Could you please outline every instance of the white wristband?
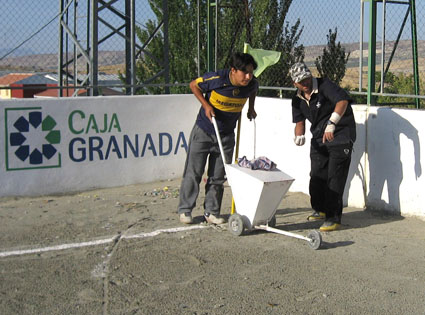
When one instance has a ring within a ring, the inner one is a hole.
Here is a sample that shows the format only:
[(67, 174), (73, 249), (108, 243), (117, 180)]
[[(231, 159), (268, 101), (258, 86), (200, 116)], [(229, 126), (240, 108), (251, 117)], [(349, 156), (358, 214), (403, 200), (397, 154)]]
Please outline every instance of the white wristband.
[(329, 119), (332, 122), (336, 125), (340, 121), (341, 117), (338, 113), (334, 112), (333, 112)]

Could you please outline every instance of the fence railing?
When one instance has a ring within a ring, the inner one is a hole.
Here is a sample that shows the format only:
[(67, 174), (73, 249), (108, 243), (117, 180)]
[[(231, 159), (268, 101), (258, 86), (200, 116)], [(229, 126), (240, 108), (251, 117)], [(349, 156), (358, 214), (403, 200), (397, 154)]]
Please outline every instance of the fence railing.
[[(62, 79), (64, 86), (80, 89), (101, 86), (121, 91), (125, 94), (137, 92), (143, 94), (188, 93), (187, 83), (207, 70), (209, 61), (214, 59), (214, 68), (226, 68), (231, 52), (243, 50), (243, 44), (248, 43), (254, 48), (277, 50), (283, 52), (279, 63), (266, 69), (259, 77), (262, 95), (279, 97), (288, 95), (293, 89), (287, 70), (294, 61), (302, 60), (308, 64), (315, 75), (326, 75), (333, 78), (362, 101), (366, 99), (371, 73), (374, 77), (372, 94), (378, 97), (378, 104), (409, 102), (425, 90), (425, 1), (326, 0), (316, 1), (296, 0), (243, 0), (239, 1), (223, 0), (137, 0), (56, 0), (37, 2), (18, 0), (4, 2), (2, 8), (2, 30), (0, 44), (0, 75), (32, 72)], [(373, 70), (368, 63), (371, 22), (370, 17), (376, 14), (376, 47)], [(83, 57), (93, 58), (92, 51), (97, 51), (94, 71)], [(128, 72), (131, 54), (136, 57), (133, 72)], [(6, 89), (10, 86), (0, 78), (0, 89)], [(97, 31), (96, 48), (92, 41), (93, 31)], [(91, 81), (95, 69), (98, 82)], [(334, 74), (344, 69), (342, 78)], [(134, 75), (134, 81), (128, 81), (128, 75)], [(134, 46), (130, 45), (132, 33), (134, 37)], [(417, 97), (423, 107), (423, 97)], [(371, 10), (371, 3), (375, 5), (375, 11)], [(98, 25), (93, 28), (93, 19)]]

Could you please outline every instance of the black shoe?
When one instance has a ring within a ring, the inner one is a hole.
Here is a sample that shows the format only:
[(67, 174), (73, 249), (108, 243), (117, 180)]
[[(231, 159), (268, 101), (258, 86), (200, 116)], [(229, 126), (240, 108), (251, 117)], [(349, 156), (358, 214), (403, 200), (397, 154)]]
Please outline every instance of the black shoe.
[(310, 221), (321, 220), (325, 219), (326, 215), (324, 212), (315, 211), (309, 216), (308, 216), (307, 220)]

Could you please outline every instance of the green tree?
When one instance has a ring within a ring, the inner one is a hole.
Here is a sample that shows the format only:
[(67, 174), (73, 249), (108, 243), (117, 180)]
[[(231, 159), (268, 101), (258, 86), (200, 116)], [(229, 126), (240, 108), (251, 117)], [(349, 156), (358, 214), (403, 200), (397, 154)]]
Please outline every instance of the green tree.
[[(304, 57), (304, 46), (298, 43), (303, 30), (299, 18), (292, 27), (285, 20), (287, 14), (292, 3), (292, 0), (257, 0), (253, 1), (243, 0), (237, 6), (233, 5), (224, 6), (220, 11), (219, 26), (219, 67), (225, 67), (233, 51), (242, 49), (245, 41), (253, 48), (281, 51), (281, 57), (278, 63), (267, 69), (259, 77), (260, 85), (277, 87), (284, 86), (290, 86), (292, 83), (289, 73), (289, 69), (292, 64), (298, 61), (303, 61)], [(276, 90), (262, 90), (259, 95), (270, 96), (278, 96)]]
[[(393, 94), (398, 95), (396, 94), (414, 95), (414, 79), (412, 74), (408, 74), (400, 73), (397, 75), (391, 72), (387, 72), (384, 78), (384, 86), (383, 93)], [(377, 96), (377, 105), (388, 105), (394, 107), (413, 108), (417, 108), (413, 98), (402, 97), (388, 96)], [(359, 95), (352, 94), (351, 96), (356, 104), (367, 104), (367, 96)], [(381, 72), (377, 71), (375, 74), (375, 78), (376, 86), (375, 91), (380, 91), (381, 79)], [(424, 106), (424, 102), (422, 99), (420, 102), (420, 107), (423, 108)], [(425, 86), (424, 80), (420, 80), (420, 86)], [(362, 91), (367, 92), (367, 88), (363, 88)], [(353, 91), (357, 91), (357, 89), (353, 89)]]
[[(414, 95), (414, 81), (413, 74), (407, 74), (401, 73), (397, 75), (391, 72), (387, 72), (384, 78), (384, 87), (383, 92), (390, 94), (397, 94)], [(386, 96), (378, 96), (377, 103), (381, 105), (389, 105), (393, 106), (402, 107), (415, 108), (414, 102), (413, 98), (400, 97)], [(375, 73), (375, 79), (377, 87), (376, 90), (379, 91), (380, 87), (381, 73), (379, 71)]]
[[(244, 42), (250, 43), (251, 47), (281, 51), (282, 55), (279, 63), (264, 71), (260, 78), (260, 85), (277, 86), (289, 86), (291, 82), (288, 72), (289, 68), (293, 63), (304, 59), (304, 47), (298, 44), (302, 31), (299, 20), (292, 26), (285, 22), (285, 17), (293, 0), (256, 0), (226, 1), (221, 0), (217, 18), (218, 22), (217, 69), (228, 67), (229, 60), (232, 53), (236, 51), (242, 51)], [(206, 71), (207, 19), (207, 0), (200, 0), (200, 61), (197, 55), (197, 0), (168, 0), (169, 22), (169, 77), (171, 83), (187, 83), (197, 76), (198, 62), (202, 73)], [(136, 81), (140, 84), (158, 84), (166, 82), (160, 72), (164, 69), (164, 41), (162, 29), (158, 25), (163, 19), (162, 6), (163, 0), (148, 0), (149, 4), (157, 19), (148, 21), (144, 29), (137, 28), (137, 37), (140, 43), (147, 46), (137, 61)], [(137, 92), (141, 94), (160, 94), (165, 92), (163, 87), (146, 87)], [(183, 93), (189, 91), (187, 87), (173, 87), (170, 93)], [(273, 89), (269, 94), (277, 95)], [(155, 33), (157, 28), (161, 30)]]
[(341, 46), (339, 41), (336, 45), (337, 31), (337, 27), (333, 33), (331, 29), (329, 29), (329, 33), (327, 36), (327, 46), (323, 50), (322, 56), (316, 57), (315, 64), (320, 75), (320, 76), (329, 78), (329, 79), (338, 84), (339, 84), (345, 75), (346, 69), (346, 65), (348, 61), (350, 53), (346, 54), (345, 52), (345, 48)]
[[(197, 6), (197, 0), (170, 0), (168, 3), (168, 12), (169, 16), (168, 20), (169, 68), (169, 83), (187, 83), (197, 75)], [(136, 33), (138, 41), (146, 48), (141, 52), (137, 61), (136, 78), (136, 84), (165, 84), (164, 71), (165, 67), (164, 48), (164, 39), (163, 28), (159, 24), (163, 22), (162, 0), (148, 0), (150, 6), (152, 10), (157, 18), (148, 20), (144, 28), (136, 27)], [(137, 94), (160, 94), (164, 93), (164, 87), (146, 87), (137, 90)], [(181, 87), (170, 87), (170, 93), (185, 93), (189, 92), (188, 87)], [(202, 24), (200, 28), (202, 37), (205, 37), (205, 10), (201, 11), (201, 15), (200, 20)], [(201, 56), (200, 64), (205, 66), (205, 57)], [(124, 75), (120, 74), (122, 80), (124, 80)]]

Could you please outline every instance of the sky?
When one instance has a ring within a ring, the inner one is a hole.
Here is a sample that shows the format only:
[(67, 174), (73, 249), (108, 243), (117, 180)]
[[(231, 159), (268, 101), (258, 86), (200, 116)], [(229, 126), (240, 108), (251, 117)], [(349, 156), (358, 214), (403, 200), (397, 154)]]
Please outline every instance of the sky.
[[(291, 7), (286, 20), (292, 25), (299, 19), (304, 27), (303, 36), (304, 45), (308, 45), (326, 44), (326, 36), (330, 29), (338, 28), (338, 40), (344, 43), (360, 42), (361, 18), (361, 0), (293, 0)], [(386, 8), (385, 34), (386, 40), (395, 40), (400, 30), (400, 26), (406, 13), (408, 6), (403, 4), (397, 4), (387, 3)], [(425, 39), (425, 1), (421, 0), (416, 1), (418, 39)], [(369, 24), (369, 2), (365, 2), (363, 14), (363, 40), (368, 41), (369, 36), (368, 32)], [(377, 41), (382, 40), (382, 27), (383, 7), (382, 3), (377, 3)], [(402, 39), (411, 39), (410, 17), (402, 34)]]
[[(2, 10), (0, 14), (0, 58), (15, 48), (13, 55), (32, 53), (58, 53), (58, 24), (59, 0), (0, 0)], [(327, 43), (326, 36), (330, 29), (338, 28), (338, 41), (345, 43), (360, 42), (360, 0), (294, 0), (287, 15), (287, 20), (291, 26), (299, 19), (304, 28), (301, 41), (305, 45), (322, 45)], [(386, 40), (393, 40), (397, 37), (407, 6), (388, 3), (386, 15)], [(81, 45), (85, 46), (87, 41), (86, 34), (87, 17), (86, 12), (87, 0), (79, 0), (77, 16), (77, 32)], [(136, 0), (136, 23), (142, 27), (147, 20), (155, 18), (146, 0)], [(416, 1), (418, 39), (425, 39), (425, 0)], [(114, 35), (98, 48), (102, 50), (123, 50), (123, 40), (119, 35)], [(115, 15), (106, 10), (102, 10), (99, 16), (117, 28), (124, 22)], [(377, 41), (382, 40), (382, 3), (378, 3), (378, 10)], [(369, 2), (365, 2), (364, 40), (368, 41), (368, 28)], [(99, 31), (99, 37), (106, 36), (111, 31), (101, 24)], [(410, 18), (405, 29), (402, 39), (410, 39)], [(123, 1), (118, 1), (113, 5), (119, 12), (124, 12)], [(73, 19), (72, 12), (68, 17)]]
[[(0, 16), (0, 59), (6, 52), (19, 47), (19, 51), (31, 51), (34, 53), (55, 53), (58, 51), (59, 9), (59, 0), (0, 0), (0, 5), (2, 9)], [(90, 0), (78, 0), (76, 19), (76, 24), (77, 30), (73, 32), (78, 34), (80, 43), (84, 46), (87, 40), (87, 5)], [(155, 17), (146, 0), (136, 0), (136, 24), (142, 27), (147, 20)], [(115, 27), (123, 25), (123, 21), (118, 15), (111, 13), (108, 9), (100, 10), (99, 16)], [(123, 50), (123, 40), (119, 35), (115, 35), (106, 41), (103, 48), (106, 50)], [(109, 28), (100, 23), (99, 30), (99, 39), (111, 32)], [(73, 6), (76, 1), (68, 0), (71, 4), (68, 17), (69, 19), (68, 25), (73, 28)], [(118, 11), (124, 13), (124, 0), (119, 0), (112, 5)]]

